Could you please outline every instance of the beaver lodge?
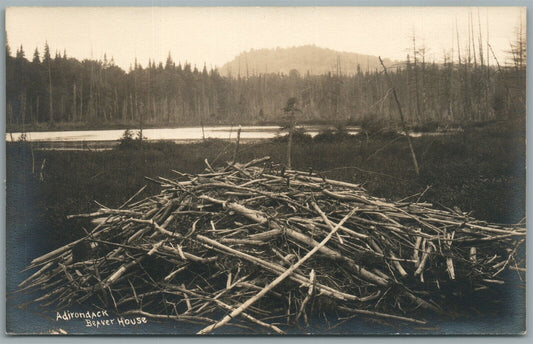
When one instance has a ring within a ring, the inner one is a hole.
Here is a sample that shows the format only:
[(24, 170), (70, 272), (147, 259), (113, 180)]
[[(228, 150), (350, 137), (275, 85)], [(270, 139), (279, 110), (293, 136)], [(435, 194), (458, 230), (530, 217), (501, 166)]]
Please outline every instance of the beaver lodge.
[(175, 179), (150, 179), (162, 185), (160, 194), (137, 200), (143, 188), (118, 209), (103, 208), (94, 213), (71, 216), (100, 219), (86, 236), (35, 259), (27, 269), (38, 270), (19, 285), (21, 291), (36, 292), (33, 302), (59, 310), (75, 304), (90, 303), (123, 315), (140, 315), (156, 319), (170, 319), (206, 325), (199, 334), (208, 333), (222, 326), (235, 326), (272, 333), (283, 334), (293, 326), (308, 325), (310, 317), (333, 312), (340, 319), (357, 317), (423, 324), (425, 314), (447, 312), (447, 305), (505, 283), (505, 270), (523, 273), (524, 258), (519, 252), (524, 245), (526, 236), (525, 225), (496, 225), (478, 221), (461, 212), (418, 202), (393, 202), (370, 196), (360, 185), (328, 179), (312, 173), (281, 169), (266, 157), (242, 164), (229, 162), (225, 167), (214, 168), (206, 161), (206, 171), (195, 176), (178, 172)]

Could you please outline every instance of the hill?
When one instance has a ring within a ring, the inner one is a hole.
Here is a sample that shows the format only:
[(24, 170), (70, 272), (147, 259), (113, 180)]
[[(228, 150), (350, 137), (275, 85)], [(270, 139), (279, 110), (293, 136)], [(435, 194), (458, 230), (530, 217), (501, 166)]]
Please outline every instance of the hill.
[[(334, 73), (338, 71), (343, 74), (355, 74), (359, 65), (362, 71), (381, 69), (378, 56), (366, 55), (348, 52), (341, 52), (330, 49), (318, 47), (314, 45), (298, 46), (300, 47), (251, 50), (240, 54), (231, 61), (223, 65), (219, 70), (221, 75), (226, 76), (242, 76), (267, 73), (279, 73), (288, 74), (292, 70), (298, 71), (300, 75), (310, 74), (315, 75), (325, 74), (329, 72)], [(385, 65), (391, 65), (395, 62), (388, 59), (384, 59)]]

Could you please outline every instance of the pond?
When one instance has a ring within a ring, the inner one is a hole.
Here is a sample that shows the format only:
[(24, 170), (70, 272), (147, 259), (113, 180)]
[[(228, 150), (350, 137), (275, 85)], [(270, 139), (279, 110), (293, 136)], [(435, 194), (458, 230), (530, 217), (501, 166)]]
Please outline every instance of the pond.
[[(160, 140), (183, 141), (187, 142), (192, 141), (197, 141), (205, 139), (236, 139), (239, 126), (208, 126), (203, 128), (199, 127), (189, 127), (171, 128), (143, 129), (143, 136), (150, 140), (156, 141)], [(113, 130), (97, 130), (63, 131), (25, 132), (26, 140), (34, 142), (45, 141), (62, 142), (87, 141), (91, 142), (106, 141), (114, 141), (118, 140), (123, 136), (125, 129), (115, 129)], [(242, 126), (240, 138), (244, 140), (255, 140), (270, 139), (275, 137), (280, 134), (281, 127), (277, 126)], [(306, 126), (305, 129), (308, 135), (316, 136), (320, 131), (329, 128), (326, 126)], [(6, 133), (6, 141), (8, 142), (20, 140), (22, 133), (19, 132), (15, 133)], [(348, 132), (352, 134), (357, 134), (361, 128), (357, 127), (347, 127)], [(132, 133), (136, 134), (137, 130), (133, 130)]]

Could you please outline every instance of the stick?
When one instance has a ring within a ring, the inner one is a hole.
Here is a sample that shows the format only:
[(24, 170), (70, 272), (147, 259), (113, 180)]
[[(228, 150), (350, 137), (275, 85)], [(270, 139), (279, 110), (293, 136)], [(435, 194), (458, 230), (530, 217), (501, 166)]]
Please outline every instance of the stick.
[(157, 250), (163, 243), (163, 241), (162, 241), (153, 245), (152, 249), (145, 255), (137, 259), (132, 260), (130, 263), (122, 265), (122, 266), (111, 275), (104, 281), (104, 287), (108, 287), (112, 284), (125, 273), (128, 269), (137, 264), (146, 257), (149, 256), (153, 255)]
[[(316, 203), (317, 202), (313, 202), (311, 203), (314, 208), (319, 214), (323, 220), (330, 229), (331, 230), (333, 230), (333, 226), (331, 222), (327, 217), (325, 214), (319, 207)], [(344, 245), (344, 243), (337, 231), (336, 235), (340, 244), (343, 245)]]
[(349, 308), (344, 306), (340, 306), (339, 309), (354, 313), (361, 314), (369, 315), (378, 317), (387, 318), (398, 320), (420, 324), (425, 324), (428, 322), (421, 320), (400, 316), (393, 315), (374, 311), (363, 310), (359, 309)]
[[(281, 273), (286, 270), (282, 267), (273, 263), (265, 261), (257, 257), (252, 256), (224, 245), (216, 241), (198, 234), (197, 239), (200, 241), (217, 248), (225, 252), (246, 260), (251, 262), (274, 273)], [(360, 300), (357, 296), (341, 292), (325, 285), (316, 282), (315, 288), (319, 290), (322, 294), (333, 297), (337, 299), (345, 301), (348, 300)], [(299, 283), (305, 286), (309, 286), (311, 283), (307, 278), (297, 273), (295, 273), (289, 277)]]
[(131, 201), (146, 189), (147, 185), (146, 183), (143, 187), (142, 187), (132, 196), (117, 209), (121, 209), (131, 202)]
[(343, 218), (339, 224), (316, 246), (301, 259), (263, 289), (253, 297), (249, 299), (238, 308), (225, 317), (220, 321), (201, 330), (196, 334), (206, 334), (222, 326), (223, 326), (241, 313), (276, 286), (295, 271), (299, 267), (328, 242), (346, 220), (354, 214), (357, 208), (355, 208)]
[(68, 215), (66, 217), (67, 219), (78, 218), (85, 218), (100, 217), (103, 215), (123, 215), (138, 216), (142, 216), (143, 214), (142, 213), (125, 210), (115, 209), (117, 210), (109, 209), (101, 209), (101, 210), (91, 213), (84, 214)]
[(300, 317), (305, 310), (305, 308), (307, 304), (313, 295), (314, 293), (314, 287), (316, 275), (314, 269), (312, 269), (310, 273), (310, 274), (309, 278), (312, 283), (309, 287), (308, 292), (302, 303), (300, 307), (300, 309), (296, 317), (295, 322), (297, 322)]

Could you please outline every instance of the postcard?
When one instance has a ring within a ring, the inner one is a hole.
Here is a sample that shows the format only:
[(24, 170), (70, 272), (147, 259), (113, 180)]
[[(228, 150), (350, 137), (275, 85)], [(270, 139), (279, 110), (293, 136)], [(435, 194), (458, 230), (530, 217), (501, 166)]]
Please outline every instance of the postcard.
[(418, 335), (520, 335), (526, 332), (526, 171), (526, 9), (519, 7), (13, 7), (6, 9), (6, 263), (7, 272), (6, 329), (12, 335)]

